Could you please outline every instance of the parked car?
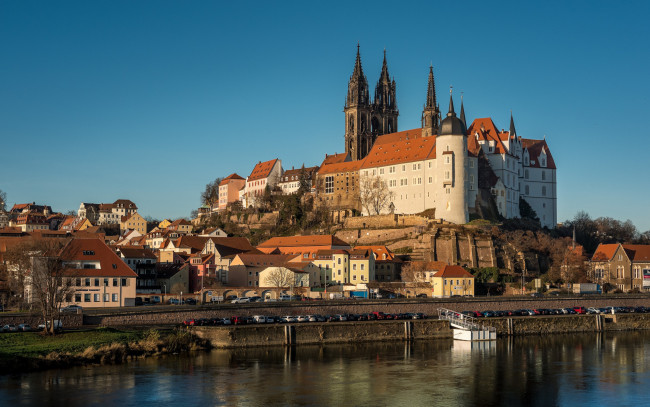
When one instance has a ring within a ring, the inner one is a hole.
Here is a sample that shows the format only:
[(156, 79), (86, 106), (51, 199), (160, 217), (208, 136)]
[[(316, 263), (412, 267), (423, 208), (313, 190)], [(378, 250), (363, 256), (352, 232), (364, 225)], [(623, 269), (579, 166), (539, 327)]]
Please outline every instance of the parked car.
[(252, 317), (254, 318), (253, 319), (254, 323), (266, 323), (267, 321), (267, 320), (266, 316), (260, 315), (256, 315)]
[(198, 325), (196, 320), (194, 319), (188, 319), (190, 320), (185, 320), (183, 323), (184, 326), (191, 326)]
[(75, 313), (80, 312), (84, 309), (80, 306), (75, 304), (73, 304), (62, 308), (60, 311), (62, 312), (60, 313)]
[(222, 321), (222, 325), (231, 325), (232, 323), (232, 321), (228, 318), (224, 318), (220, 321)]
[(428, 298), (427, 294), (423, 293), (419, 294), (417, 294), (416, 297), (419, 298)]
[(232, 300), (231, 299), (231, 303), (247, 303), (251, 302), (249, 297), (239, 297)]
[(258, 296), (251, 296), (253, 297), (249, 297), (249, 302), (263, 302), (263, 301), (262, 297)]
[(248, 321), (246, 317), (236, 316), (232, 316), (230, 319), (231, 323), (235, 325), (242, 325), (247, 323)]
[(18, 332), (18, 328), (16, 325), (10, 324), (6, 324), (8, 325), (4, 325), (2, 329), (2, 332)]
[(599, 308), (592, 307), (588, 307), (590, 308), (587, 308), (587, 313), (590, 314), (600, 314), (601, 312)]
[(197, 300), (193, 298), (189, 298), (185, 299), (185, 304), (191, 305), (195, 305), (197, 304)]
[(293, 322), (297, 322), (297, 319), (293, 316), (286, 316), (282, 317), (282, 322), (292, 323)]
[(22, 324), (18, 325), (18, 331), (27, 332), (31, 331), (32, 329), (30, 325), (28, 324)]
[(586, 314), (587, 311), (586, 308), (579, 306), (581, 307), (575, 307), (573, 308), (576, 313), (579, 314)]
[[(63, 329), (63, 325), (61, 321), (59, 320), (54, 320), (54, 329), (58, 331)], [(44, 330), (46, 327), (46, 325), (49, 330), (50, 326), (50, 321), (47, 321), (47, 323), (43, 323), (39, 324), (37, 328), (40, 330)]]

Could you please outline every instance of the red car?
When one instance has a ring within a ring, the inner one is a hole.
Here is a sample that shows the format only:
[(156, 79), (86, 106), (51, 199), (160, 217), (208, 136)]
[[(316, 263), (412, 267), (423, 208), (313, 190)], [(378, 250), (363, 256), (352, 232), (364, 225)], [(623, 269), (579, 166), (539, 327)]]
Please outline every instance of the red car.
[(582, 307), (573, 307), (574, 311), (578, 314), (586, 314), (587, 312), (586, 308)]
[(197, 324), (194, 318), (189, 320), (185, 320), (183, 323), (184, 326), (193, 326)]

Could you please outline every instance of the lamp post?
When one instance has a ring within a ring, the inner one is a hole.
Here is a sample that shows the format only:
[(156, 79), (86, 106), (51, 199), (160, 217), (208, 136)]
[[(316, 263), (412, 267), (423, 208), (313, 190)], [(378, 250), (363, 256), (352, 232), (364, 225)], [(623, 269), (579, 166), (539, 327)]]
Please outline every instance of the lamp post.
[(163, 285), (164, 291), (162, 302), (163, 303), (165, 302), (166, 290), (166, 285), (165, 283), (161, 284)]

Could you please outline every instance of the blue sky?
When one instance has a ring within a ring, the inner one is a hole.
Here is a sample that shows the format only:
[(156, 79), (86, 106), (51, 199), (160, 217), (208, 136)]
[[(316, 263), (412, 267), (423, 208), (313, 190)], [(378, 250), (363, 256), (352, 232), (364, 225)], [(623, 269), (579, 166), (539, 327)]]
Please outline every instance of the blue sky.
[(245, 2), (111, 1), (0, 2), (0, 186), (10, 202), (48, 203), (57, 211), (77, 210), (80, 202), (111, 202), (121, 197), (135, 201), (142, 214), (161, 218), (186, 216), (199, 205), (199, 195), (208, 181), (235, 172), (246, 177), (256, 162), (279, 157), (285, 167), (320, 164), (325, 154), (344, 151), (343, 103), (359, 40), (364, 71), (373, 90), (380, 72), (383, 51), (386, 47), (390, 74), (396, 79), (400, 130), (419, 127), (429, 65), (433, 63), (439, 102), (445, 110), (449, 85), (464, 93), (467, 119), (490, 116), (500, 128), (507, 128), (512, 109), (519, 134), (526, 138), (547, 138), (558, 169), (558, 221), (564, 221), (583, 209), (593, 217), (604, 216), (633, 221), (641, 231), (650, 229), (647, 207), (650, 197), (646, 152), (649, 144), (642, 129), (650, 104), (648, 3), (591, 1), (499, 2)]

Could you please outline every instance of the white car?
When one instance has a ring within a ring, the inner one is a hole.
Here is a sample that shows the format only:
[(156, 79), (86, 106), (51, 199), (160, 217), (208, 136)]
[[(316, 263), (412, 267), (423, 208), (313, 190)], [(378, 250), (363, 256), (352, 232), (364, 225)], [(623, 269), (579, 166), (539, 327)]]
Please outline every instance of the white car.
[(284, 316), (283, 318), (282, 316), (282, 321), (285, 322), (291, 323), (292, 322), (297, 322), (297, 319), (293, 316)]
[(239, 297), (232, 300), (231, 303), (248, 303), (250, 302), (250, 298), (248, 297)]
[(228, 318), (223, 318), (222, 321), (223, 325), (231, 325), (232, 323), (230, 319)]
[(308, 320), (309, 320), (307, 316), (306, 316), (301, 315), (296, 318), (297, 322), (308, 322)]
[(252, 317), (255, 323), (266, 323), (267, 321), (267, 320), (266, 316), (260, 315), (256, 315)]

